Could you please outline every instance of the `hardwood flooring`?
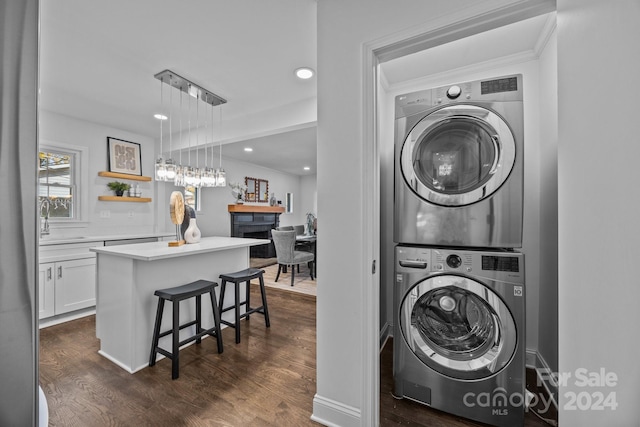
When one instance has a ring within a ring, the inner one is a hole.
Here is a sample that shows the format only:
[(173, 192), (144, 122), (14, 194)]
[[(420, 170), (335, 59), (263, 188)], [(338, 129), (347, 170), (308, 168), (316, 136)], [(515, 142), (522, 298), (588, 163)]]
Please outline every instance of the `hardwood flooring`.
[[(234, 329), (223, 329), (224, 352), (218, 355), (215, 340), (211, 338), (183, 349), (180, 354), (180, 378), (171, 381), (171, 362), (167, 359), (160, 360), (154, 367), (130, 374), (98, 354), (99, 342), (95, 336), (95, 317), (91, 316), (40, 330), (40, 381), (48, 400), (50, 427), (63, 426), (94, 427), (109, 426), (319, 426), (311, 420), (313, 397), (316, 391), (316, 337), (315, 297), (269, 288), (267, 292), (272, 327), (266, 329), (262, 315), (253, 315), (249, 321), (241, 321), (242, 342), (234, 343)], [(389, 341), (381, 353), (381, 426), (475, 426), (479, 425), (407, 400), (395, 400), (392, 396), (392, 345)], [(536, 427), (546, 425), (528, 413), (525, 426)], [(252, 288), (252, 301), (259, 301), (257, 286)]]

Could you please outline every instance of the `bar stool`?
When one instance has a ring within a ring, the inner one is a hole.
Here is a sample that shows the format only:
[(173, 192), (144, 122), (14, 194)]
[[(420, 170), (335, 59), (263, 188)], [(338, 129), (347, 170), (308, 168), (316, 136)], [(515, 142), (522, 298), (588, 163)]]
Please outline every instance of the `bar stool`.
[[(161, 354), (172, 360), (172, 380), (179, 377), (179, 351), (180, 347), (195, 340), (199, 344), (203, 335), (208, 335), (216, 337), (217, 341), (218, 353), (223, 353), (222, 337), (220, 331), (220, 313), (215, 294), (215, 289), (219, 283), (203, 280), (198, 280), (184, 285), (155, 291), (154, 295), (159, 296), (149, 362), (149, 366), (155, 366), (157, 353)], [(214, 327), (207, 329), (201, 329), (201, 296), (209, 292), (211, 301), (214, 320)], [(196, 319), (180, 326), (180, 301), (195, 297), (196, 309)], [(173, 310), (172, 329), (160, 333), (165, 301), (172, 301)], [(179, 341), (179, 331), (192, 325), (196, 325), (196, 334), (182, 341)], [(172, 348), (171, 353), (158, 346), (159, 339), (172, 333)]]
[[(234, 273), (222, 274), (218, 277), (221, 279), (220, 315), (229, 310), (235, 310), (235, 322), (226, 321), (221, 319), (221, 323), (234, 328), (236, 343), (240, 343), (240, 320), (245, 317), (249, 320), (250, 314), (257, 312), (264, 315), (266, 327), (270, 327), (270, 323), (266, 295), (263, 276), (264, 270), (253, 268), (248, 268)], [(254, 308), (250, 308), (250, 281), (255, 278), (259, 279), (260, 288), (262, 300), (262, 306)], [(235, 286), (235, 300), (234, 305), (224, 308), (224, 301), (226, 285), (227, 282), (233, 282)], [(240, 302), (240, 289), (239, 287), (241, 282), (246, 282), (246, 297), (245, 301)], [(246, 311), (240, 316), (240, 306), (245, 305)]]

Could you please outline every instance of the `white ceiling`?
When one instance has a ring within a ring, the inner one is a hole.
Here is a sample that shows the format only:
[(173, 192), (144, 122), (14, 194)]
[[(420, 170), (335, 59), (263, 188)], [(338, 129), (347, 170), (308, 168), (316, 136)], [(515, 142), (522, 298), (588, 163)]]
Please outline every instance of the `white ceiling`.
[[(293, 76), (293, 70), (304, 65), (316, 69), (316, 0), (235, 0), (192, 0), (180, 3), (167, 0), (58, 0), (41, 2), (40, 108), (156, 138), (159, 133), (158, 122), (151, 116), (160, 109), (160, 81), (152, 77), (158, 72), (169, 69), (228, 100), (223, 107), (224, 122), (241, 122), (246, 117), (247, 127), (266, 110), (271, 118), (279, 109), (291, 116), (292, 106), (305, 105), (316, 99), (316, 80), (300, 81)], [(475, 63), (534, 49), (545, 24), (545, 16), (532, 19), (382, 64), (387, 82), (391, 85)], [(313, 122), (305, 120), (292, 125), (257, 130), (253, 129), (244, 138), (236, 136), (222, 147), (224, 156), (297, 175), (316, 174), (316, 128)], [(248, 154), (242, 150), (249, 145), (255, 150)], [(311, 166), (310, 172), (302, 170), (305, 165)]]
[(472, 36), (399, 58), (382, 64), (381, 68), (389, 86), (397, 85), (429, 76), (448, 74), (453, 70), (459, 70), (474, 64), (482, 63), (529, 53), (537, 55), (546, 42), (550, 32), (554, 28), (555, 13), (532, 18)]

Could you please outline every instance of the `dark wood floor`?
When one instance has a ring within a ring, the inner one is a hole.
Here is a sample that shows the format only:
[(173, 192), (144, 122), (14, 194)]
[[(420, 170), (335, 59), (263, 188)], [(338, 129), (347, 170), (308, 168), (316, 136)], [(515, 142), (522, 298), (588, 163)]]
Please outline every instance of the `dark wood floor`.
[[(95, 336), (95, 317), (91, 316), (40, 330), (40, 380), (49, 404), (50, 426), (287, 426), (319, 426), (311, 420), (313, 397), (316, 391), (315, 297), (274, 289), (267, 289), (272, 328), (266, 329), (261, 315), (242, 322), (242, 342), (235, 345), (233, 328), (223, 330), (224, 352), (218, 355), (214, 339), (206, 339), (200, 344), (183, 349), (180, 354), (180, 379), (171, 381), (170, 360), (164, 359), (152, 367), (131, 375), (98, 354), (99, 342)], [(408, 400), (397, 400), (392, 397), (392, 346), (389, 342), (381, 354), (381, 426), (475, 426), (479, 425), (429, 408)], [(528, 413), (525, 426), (545, 426), (536, 418)], [(257, 293), (252, 300), (260, 301)]]

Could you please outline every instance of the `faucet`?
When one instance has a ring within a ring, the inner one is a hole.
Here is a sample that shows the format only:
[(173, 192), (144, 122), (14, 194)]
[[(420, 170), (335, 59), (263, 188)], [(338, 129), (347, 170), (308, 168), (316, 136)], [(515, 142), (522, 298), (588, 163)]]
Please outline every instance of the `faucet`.
[(49, 224), (48, 220), (50, 211), (50, 202), (48, 198), (42, 198), (40, 201), (40, 217), (45, 221), (41, 221), (40, 234), (41, 238), (46, 235), (50, 234)]

